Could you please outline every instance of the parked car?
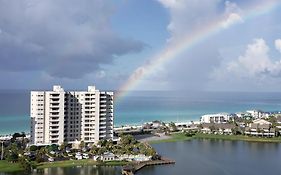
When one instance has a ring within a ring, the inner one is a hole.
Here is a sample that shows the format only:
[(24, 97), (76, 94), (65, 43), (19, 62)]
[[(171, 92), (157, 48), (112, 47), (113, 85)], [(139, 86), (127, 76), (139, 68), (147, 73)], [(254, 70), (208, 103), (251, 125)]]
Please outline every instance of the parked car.
[(83, 155), (83, 159), (89, 159), (89, 155), (85, 153)]
[(48, 159), (49, 162), (54, 162), (54, 158), (50, 157)]

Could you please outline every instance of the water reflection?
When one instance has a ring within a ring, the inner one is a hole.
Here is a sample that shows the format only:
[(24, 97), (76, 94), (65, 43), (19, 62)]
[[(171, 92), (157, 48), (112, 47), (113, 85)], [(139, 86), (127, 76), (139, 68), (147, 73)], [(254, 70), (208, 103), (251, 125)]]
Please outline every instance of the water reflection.
[[(281, 144), (275, 143), (261, 143), (237, 141), (216, 140), (202, 139), (198, 139), (187, 142), (157, 144), (153, 146), (161, 153), (176, 160), (176, 164), (173, 166), (159, 166), (151, 168), (146, 168), (137, 174), (142, 175), (152, 175), (158, 174), (162, 175), (179, 174), (213, 175), (226, 174), (253, 174), (257, 175), (270, 174), (274, 174), (281, 171), (281, 168), (278, 163), (281, 162)], [(176, 146), (177, 150), (174, 149)]]

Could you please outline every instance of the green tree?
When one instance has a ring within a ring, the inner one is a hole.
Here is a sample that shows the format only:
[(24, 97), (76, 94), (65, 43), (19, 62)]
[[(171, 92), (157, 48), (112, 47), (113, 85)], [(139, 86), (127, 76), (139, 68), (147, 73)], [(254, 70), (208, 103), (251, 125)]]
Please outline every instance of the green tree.
[(37, 150), (35, 155), (36, 155), (35, 161), (38, 163), (43, 162), (44, 161), (44, 157), (46, 154), (48, 150), (44, 147), (43, 147), (39, 150)]
[(170, 122), (172, 123), (169, 123), (170, 130), (173, 131), (177, 131), (177, 128), (174, 122)]
[(33, 145), (31, 145), (29, 149), (31, 151), (36, 151), (37, 150), (37, 146)]
[(86, 145), (84, 141), (81, 141), (79, 145), (80, 150), (81, 149), (85, 148)]
[(99, 148), (95, 145), (93, 145), (90, 152), (95, 155), (97, 155), (99, 150)]
[(216, 129), (214, 125), (211, 125), (209, 128), (211, 130), (212, 134)]
[(268, 121), (272, 123), (272, 127), (275, 127), (277, 124), (277, 118), (273, 116), (270, 116), (268, 119)]
[(47, 150), (48, 148), (48, 152), (55, 151), (59, 150), (58, 149), (58, 145), (54, 144), (53, 144), (49, 146), (48, 146)]
[(18, 161), (18, 157), (20, 149), (18, 148), (16, 143), (12, 143), (12, 144), (5, 148), (5, 154), (3, 154), (7, 157), (5, 158), (10, 162), (16, 162)]
[(65, 151), (68, 144), (65, 142), (64, 142), (59, 146), (59, 150), (64, 151)]
[(18, 155), (16, 153), (12, 152), (10, 152), (9, 155), (8, 153), (6, 158), (7, 160), (8, 161), (12, 163), (14, 163), (18, 161)]
[(135, 144), (137, 143), (137, 140), (131, 135), (122, 135), (120, 141), (122, 145), (126, 145)]
[(19, 162), (21, 167), (23, 168), (25, 172), (31, 172), (32, 167), (30, 162), (24, 157), (23, 156), (19, 158)]

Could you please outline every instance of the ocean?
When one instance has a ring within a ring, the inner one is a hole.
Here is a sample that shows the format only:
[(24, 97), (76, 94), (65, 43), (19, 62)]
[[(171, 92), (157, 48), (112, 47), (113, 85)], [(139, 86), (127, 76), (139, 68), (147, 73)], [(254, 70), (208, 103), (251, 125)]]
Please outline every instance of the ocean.
[[(119, 126), (129, 124), (141, 124), (148, 121), (156, 120), (180, 122), (195, 120), (199, 120), (200, 116), (211, 113), (225, 112), (232, 113), (244, 111), (251, 109), (260, 109), (264, 111), (281, 111), (281, 92), (272, 92), (268, 93), (262, 92), (257, 93), (241, 92), (200, 92), (168, 91), (136, 91), (130, 93), (126, 96), (115, 101), (114, 114), (114, 125)], [(3, 91), (0, 91), (0, 135), (13, 133), (16, 132), (29, 132), (30, 120), (29, 115), (30, 91), (16, 90)]]

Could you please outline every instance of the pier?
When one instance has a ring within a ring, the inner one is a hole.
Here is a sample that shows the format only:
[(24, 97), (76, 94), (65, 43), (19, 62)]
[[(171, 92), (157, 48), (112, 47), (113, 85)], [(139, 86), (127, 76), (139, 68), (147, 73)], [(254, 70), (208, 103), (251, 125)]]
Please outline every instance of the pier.
[(153, 160), (141, 162), (138, 162), (130, 165), (124, 166), (123, 165), (122, 171), (122, 175), (133, 175), (138, 171), (146, 166), (160, 165), (169, 164), (175, 164), (175, 162), (176, 161), (165, 158), (162, 158), (159, 160)]

